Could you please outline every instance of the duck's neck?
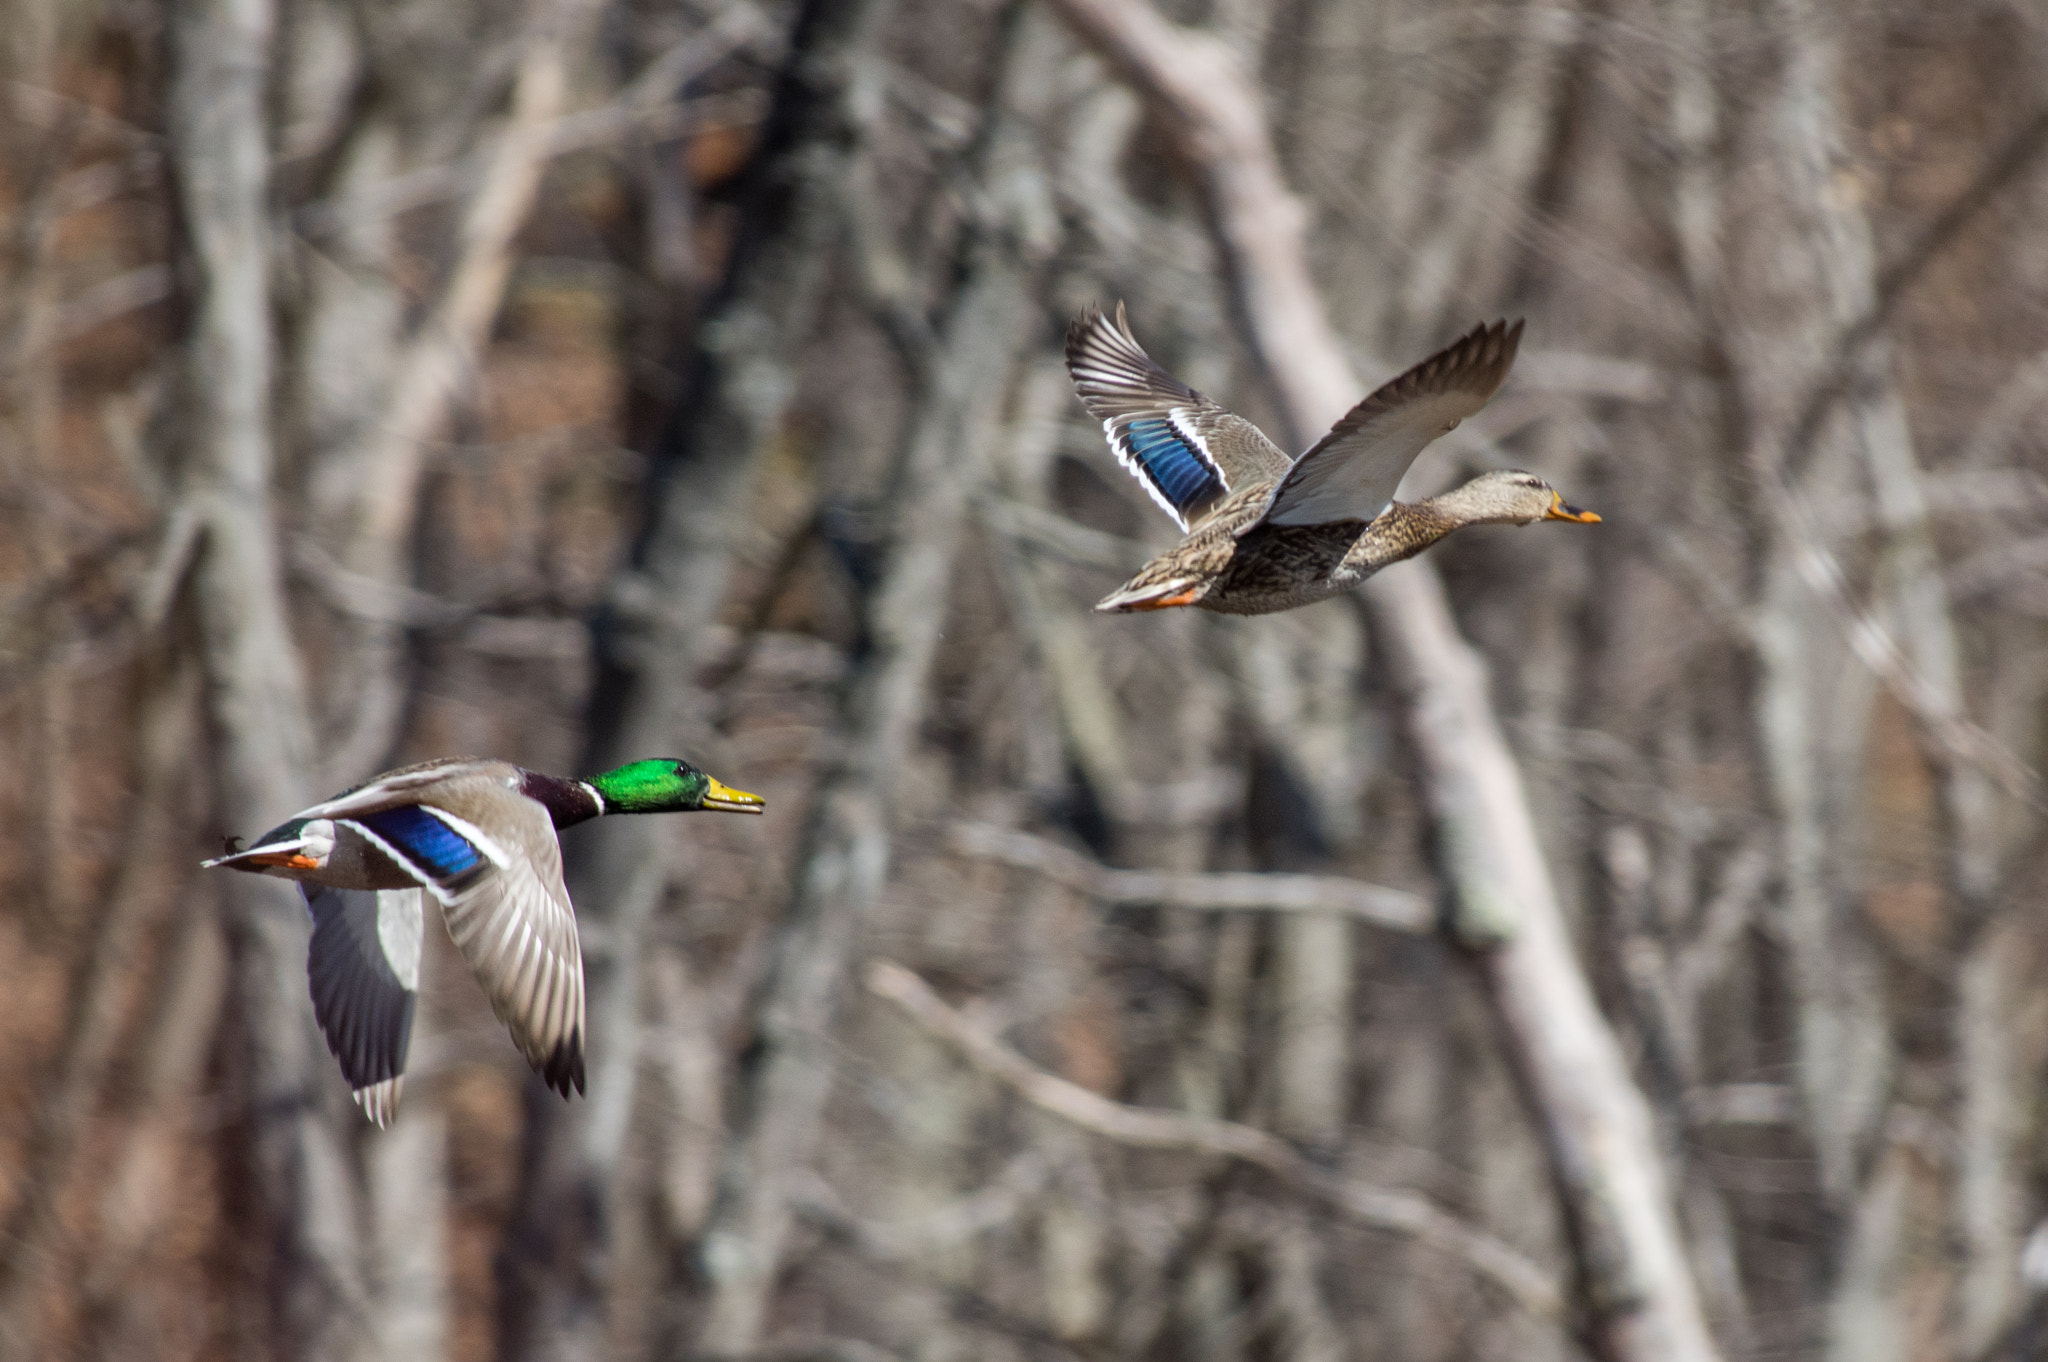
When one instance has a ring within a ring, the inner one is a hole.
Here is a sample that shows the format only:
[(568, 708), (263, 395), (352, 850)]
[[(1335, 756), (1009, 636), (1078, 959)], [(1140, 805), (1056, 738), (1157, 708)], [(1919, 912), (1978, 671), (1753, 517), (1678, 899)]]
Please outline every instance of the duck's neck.
[(590, 783), (531, 771), (523, 771), (521, 792), (546, 807), (555, 827), (559, 829), (590, 820), (607, 812), (603, 798)]
[(1419, 554), (1466, 522), (1438, 507), (1443, 498), (1431, 498), (1418, 503), (1392, 502), (1384, 513), (1375, 519), (1351, 546), (1331, 579), (1349, 581), (1359, 580), (1384, 567)]

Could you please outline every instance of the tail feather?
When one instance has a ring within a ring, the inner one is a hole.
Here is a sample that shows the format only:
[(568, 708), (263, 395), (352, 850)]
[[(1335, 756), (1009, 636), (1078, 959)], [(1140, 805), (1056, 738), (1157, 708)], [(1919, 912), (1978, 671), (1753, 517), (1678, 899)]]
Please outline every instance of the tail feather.
[(318, 862), (303, 854), (305, 839), (295, 839), (288, 842), (262, 845), (202, 862), (202, 868), (225, 868), (255, 872), (277, 867), (317, 868)]
[(239, 837), (229, 842), (227, 854), (202, 862), (202, 868), (226, 868), (258, 872), (270, 867), (289, 865), (291, 856), (307, 848), (309, 819), (296, 818), (268, 831), (249, 848), (236, 848)]
[(1128, 584), (1099, 601), (1093, 609), (1102, 613), (1125, 613), (1158, 610), (1195, 605), (1206, 593), (1206, 583), (1197, 578), (1181, 577), (1167, 580)]

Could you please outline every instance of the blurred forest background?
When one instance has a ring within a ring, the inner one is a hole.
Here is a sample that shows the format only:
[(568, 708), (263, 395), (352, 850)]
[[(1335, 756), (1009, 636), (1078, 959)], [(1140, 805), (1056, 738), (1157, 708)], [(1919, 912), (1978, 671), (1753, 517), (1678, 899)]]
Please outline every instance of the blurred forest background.
[[(0, 1356), (180, 1359), (1513, 1359), (1979, 1361), (2048, 1355), (2048, 1015), (2042, 717), (2048, 655), (2048, 11), (1990, 0), (878, 0), (5, 0), (0, 41)], [(564, 773), (674, 753), (770, 800), (767, 818), (631, 820), (565, 837), (590, 970), (590, 1096), (568, 1105), (539, 1089), (437, 931), (402, 1112), (388, 1133), (362, 1120), (310, 1022), (297, 897), (278, 882), (198, 873), (201, 857), (383, 767), (467, 752)], [(1527, 316), (1523, 357), (1500, 398), (1417, 465), (1411, 495), (1490, 465), (1532, 468), (1605, 524), (1469, 531), (1348, 598), (1273, 618), (1094, 617), (1088, 605), (1173, 536), (1072, 397), (1058, 354), (1067, 317), (1118, 298), (1166, 367), (1302, 448), (1349, 399), (1484, 318)]]

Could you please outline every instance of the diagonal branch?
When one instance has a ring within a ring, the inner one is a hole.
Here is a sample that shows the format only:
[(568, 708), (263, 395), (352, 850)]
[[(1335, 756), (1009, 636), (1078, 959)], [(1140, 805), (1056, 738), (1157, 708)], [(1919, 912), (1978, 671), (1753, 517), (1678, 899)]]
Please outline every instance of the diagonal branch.
[(1961, 764), (1993, 782), (2004, 794), (2038, 812), (2048, 812), (2048, 788), (2039, 772), (1997, 737), (1961, 713), (1959, 703), (1909, 657), (1893, 633), (1875, 613), (1857, 602), (1837, 558), (1829, 551), (1795, 493), (1776, 471), (1765, 469), (1762, 479), (1764, 489), (1788, 535), (1792, 564), (1802, 581), (1835, 614), (1852, 652), (1908, 710), (1949, 761)]
[(497, 311), (512, 264), (511, 245), (532, 204), (549, 157), (551, 128), (565, 101), (572, 39), (592, 15), (589, 0), (544, 0), (536, 32), (518, 67), (509, 119), (499, 133), (479, 187), (460, 221), (458, 255), (441, 295), (399, 364), (387, 415), (365, 469), (363, 515), (354, 556), (359, 560), (380, 560), (404, 542), (414, 518), (424, 443), (447, 417), (450, 404), (473, 373), (490, 324)]
[[(401, 560), (415, 521), (426, 443), (446, 423), (453, 405), (476, 371), (513, 265), (512, 243), (527, 217), (551, 154), (551, 133), (567, 96), (570, 62), (597, 13), (593, 0), (536, 0), (533, 31), (515, 77), (510, 116), (498, 134), (479, 184), (460, 221), (456, 259), (438, 299), (394, 367), (395, 383), (366, 447), (351, 458), (352, 480), (361, 491), (357, 519), (345, 556), (348, 569), (381, 582), (402, 581)], [(324, 764), (326, 784), (358, 778), (386, 755), (402, 713), (402, 687), (394, 666), (400, 632), (389, 624), (372, 624), (363, 629), (364, 684), (348, 731)]]
[(1834, 344), (1831, 364), (1812, 390), (1786, 442), (1788, 462), (1802, 460), (1813, 445), (1833, 407), (1850, 395), (1864, 350), (1883, 331), (1905, 295), (1940, 255), (2004, 190), (2020, 178), (2048, 148), (2048, 108), (2043, 108), (2022, 125), (1962, 192), (1958, 194), (1892, 263), (1876, 275), (1865, 310), (1842, 328)]
[(1411, 1237), (1463, 1260), (1531, 1314), (1555, 1322), (1563, 1312), (1561, 1293), (1552, 1275), (1506, 1243), (1451, 1216), (1415, 1194), (1353, 1181), (1308, 1160), (1289, 1142), (1269, 1132), (1244, 1124), (1120, 1104), (1044, 1071), (974, 1025), (944, 1002), (918, 974), (892, 962), (877, 960), (867, 966), (864, 982), (871, 993), (895, 1005), (926, 1034), (955, 1050), (977, 1070), (1008, 1087), (1039, 1108), (1085, 1130), (1124, 1145), (1232, 1158), (1259, 1168), (1296, 1193), (1321, 1202), (1362, 1225)]

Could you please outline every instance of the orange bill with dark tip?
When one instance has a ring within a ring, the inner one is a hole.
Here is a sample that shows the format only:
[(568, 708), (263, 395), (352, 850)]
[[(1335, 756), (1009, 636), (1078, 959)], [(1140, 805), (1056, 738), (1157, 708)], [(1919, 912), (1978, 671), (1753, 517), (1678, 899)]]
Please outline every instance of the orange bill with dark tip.
[(1578, 508), (1565, 503), (1560, 496), (1554, 495), (1553, 505), (1545, 514), (1543, 518), (1589, 524), (1600, 523), (1602, 518), (1596, 513)]

